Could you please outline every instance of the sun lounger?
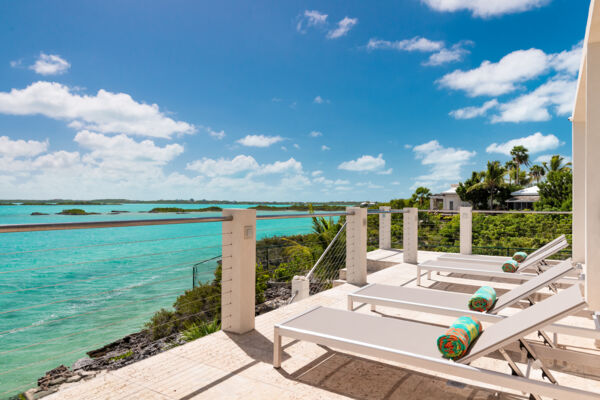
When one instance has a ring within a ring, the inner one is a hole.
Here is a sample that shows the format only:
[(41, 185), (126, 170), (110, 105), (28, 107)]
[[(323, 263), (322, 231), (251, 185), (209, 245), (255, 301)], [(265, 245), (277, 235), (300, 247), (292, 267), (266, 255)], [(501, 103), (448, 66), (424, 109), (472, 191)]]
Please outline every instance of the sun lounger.
[[(436, 338), (445, 333), (446, 328), (418, 322), (372, 316), (353, 312), (322, 307), (315, 308), (275, 326), (274, 331), (274, 368), (280, 368), (282, 358), (282, 337), (307, 341), (341, 350), (401, 363), (409, 367), (422, 369), (434, 374), (440, 373), (461, 379), (475, 381), (502, 388), (531, 393), (535, 393), (534, 397), (545, 396), (564, 399), (600, 399), (600, 394), (558, 385), (550, 372), (537, 357), (529, 343), (524, 340), (525, 336), (584, 308), (586, 304), (581, 294), (579, 284), (573, 286), (543, 301), (485, 328), (479, 338), (474, 342), (466, 355), (457, 361), (443, 359), (436, 346)], [(517, 341), (524, 348), (529, 359), (543, 369), (550, 382), (530, 379), (510, 358), (504, 348)], [(510, 365), (513, 375), (469, 365), (470, 363), (498, 350)]]
[(465, 315), (473, 316), (481, 321), (496, 322), (502, 318), (497, 315), (501, 310), (529, 297), (542, 288), (553, 283), (573, 269), (571, 263), (566, 261), (540, 274), (498, 297), (492, 309), (485, 313), (469, 310), (468, 303), (471, 295), (467, 294), (440, 290), (378, 284), (370, 284), (348, 295), (348, 310), (353, 311), (355, 302), (366, 304), (392, 307), (459, 317)]
[[(510, 257), (502, 256), (478, 255), (467, 255), (455, 253), (446, 253), (438, 257), (440, 259), (448, 259), (479, 263), (492, 263), (500, 266)], [(536, 250), (529, 254), (527, 258), (524, 262), (527, 262), (527, 259), (537, 259), (537, 256), (551, 249), (555, 252), (549, 255), (551, 255), (569, 246), (565, 235), (562, 235), (557, 238), (547, 243)]]
[[(525, 279), (531, 279), (544, 269), (542, 265), (545, 258), (562, 249), (560, 244), (554, 247), (539, 253), (533, 257), (528, 257), (524, 262), (520, 264), (516, 272), (512, 273), (504, 272), (501, 267), (501, 264), (485, 263), (475, 263), (459, 260), (439, 258), (421, 263), (417, 265), (417, 285), (421, 285), (421, 275), (423, 271), (427, 271), (429, 279), (431, 271), (440, 272), (458, 273), (472, 275), (480, 276), (522, 280)], [(577, 277), (571, 278), (564, 278), (563, 282), (568, 283), (573, 283), (577, 281)]]
[[(522, 300), (526, 300), (533, 304), (532, 295), (544, 287), (552, 284), (572, 271), (574, 267), (569, 261), (564, 261), (498, 297), (492, 309), (484, 313), (468, 309), (469, 294), (437, 290), (379, 284), (370, 284), (348, 295), (348, 310), (353, 311), (355, 303), (370, 304), (373, 311), (377, 305), (388, 307), (435, 314), (459, 317), (465, 315), (475, 317), (481, 321), (496, 323), (506, 317), (498, 314), (502, 310), (513, 305)], [(559, 324), (555, 324), (546, 329), (550, 332), (592, 338), (600, 340), (600, 329), (589, 329)], [(544, 337), (550, 343), (554, 342), (549, 338)]]

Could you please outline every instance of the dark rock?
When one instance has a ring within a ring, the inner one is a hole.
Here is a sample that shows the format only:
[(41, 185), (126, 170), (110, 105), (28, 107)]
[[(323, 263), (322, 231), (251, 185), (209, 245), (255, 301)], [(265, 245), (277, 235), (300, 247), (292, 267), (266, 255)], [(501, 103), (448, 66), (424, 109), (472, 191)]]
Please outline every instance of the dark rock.
[(74, 363), (71, 367), (71, 369), (75, 371), (80, 369), (84, 369), (89, 366), (94, 364), (94, 360), (90, 358), (84, 358), (86, 357), (82, 358), (81, 358)]

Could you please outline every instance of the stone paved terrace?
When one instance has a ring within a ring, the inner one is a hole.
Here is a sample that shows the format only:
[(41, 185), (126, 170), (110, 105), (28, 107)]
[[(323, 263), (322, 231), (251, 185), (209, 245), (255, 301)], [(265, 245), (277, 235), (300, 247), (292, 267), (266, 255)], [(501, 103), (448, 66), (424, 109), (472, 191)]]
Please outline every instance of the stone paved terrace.
[[(309, 343), (284, 340), (284, 356), (281, 371), (272, 368), (273, 325), (316, 305), (346, 309), (346, 297), (355, 287), (345, 284), (260, 316), (256, 320), (256, 330), (243, 336), (219, 332), (118, 370), (103, 373), (88, 381), (66, 386), (46, 399), (180, 399), (441, 399), (510, 399), (525, 398), (522, 394), (496, 390), (473, 382), (469, 385), (451, 380), (443, 376), (434, 377), (387, 361), (341, 353)], [(579, 365), (569, 362), (545, 360), (551, 366), (559, 383), (600, 392), (600, 352), (591, 340), (560, 335), (559, 340), (566, 348), (560, 358), (566, 359), (575, 349), (586, 361)], [(398, 264), (368, 275), (368, 282), (415, 286), (415, 265)], [(440, 289), (471, 292), (483, 282), (455, 277), (435, 275), (432, 281), (424, 280), (424, 284)], [(379, 307), (376, 312), (398, 318), (413, 319), (434, 324), (450, 324), (452, 318)], [(507, 372), (507, 363), (497, 354), (476, 361), (474, 365)], [(593, 327), (592, 321), (584, 317), (569, 317), (565, 322), (580, 326)], [(511, 288), (512, 284), (497, 281), (490, 283), (499, 291)], [(432, 257), (435, 253), (419, 252), (420, 262)], [(370, 307), (362, 307), (356, 312), (371, 313)]]

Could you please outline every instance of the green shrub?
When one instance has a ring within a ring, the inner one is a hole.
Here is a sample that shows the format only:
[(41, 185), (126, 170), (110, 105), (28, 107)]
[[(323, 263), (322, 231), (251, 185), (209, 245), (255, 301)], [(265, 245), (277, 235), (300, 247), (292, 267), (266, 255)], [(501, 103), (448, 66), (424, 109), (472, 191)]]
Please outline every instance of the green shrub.
[(211, 320), (213, 321), (207, 322), (201, 322), (188, 324), (182, 333), (184, 340), (188, 342), (192, 341), (210, 334), (219, 331), (221, 328), (221, 323), (216, 319)]

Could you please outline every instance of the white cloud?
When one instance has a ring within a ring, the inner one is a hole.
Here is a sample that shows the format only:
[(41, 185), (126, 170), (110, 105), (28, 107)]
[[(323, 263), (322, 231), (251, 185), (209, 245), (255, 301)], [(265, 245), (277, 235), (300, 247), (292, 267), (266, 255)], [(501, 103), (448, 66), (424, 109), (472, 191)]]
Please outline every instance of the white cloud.
[(311, 131), (309, 134), (309, 136), (314, 138), (322, 136), (322, 133), (318, 131)]
[(130, 95), (123, 93), (111, 93), (102, 89), (94, 96), (76, 94), (67, 86), (57, 83), (38, 81), (23, 89), (13, 89), (9, 92), (0, 92), (0, 113), (16, 115), (34, 115), (39, 114), (50, 118), (69, 121), (75, 129), (86, 129), (104, 133), (121, 133), (164, 138), (170, 138), (173, 134), (182, 133), (192, 133), (196, 130), (194, 126), (185, 122), (173, 120), (160, 111), (156, 104), (151, 105), (137, 102), (132, 99)]
[(371, 38), (366, 46), (367, 50), (385, 49), (401, 51), (416, 51), (432, 53), (423, 65), (430, 66), (437, 66), (452, 62), (456, 62), (462, 60), (465, 55), (470, 52), (463, 47), (469, 45), (473, 45), (473, 41), (462, 41), (453, 45), (447, 49), (443, 41), (435, 41), (422, 37), (417, 36), (411, 39), (407, 39), (398, 41), (390, 41)]
[(495, 98), (486, 102), (480, 107), (472, 106), (459, 109), (451, 111), (449, 114), (456, 119), (471, 119), (476, 117), (483, 116), (491, 109), (497, 107), (499, 103)]
[(533, 154), (554, 149), (560, 146), (562, 144), (554, 134), (543, 135), (541, 132), (537, 132), (529, 136), (510, 140), (504, 143), (493, 143), (486, 148), (486, 153), (497, 153), (509, 156), (512, 149), (515, 146), (521, 145), (528, 149), (530, 154)]
[(316, 104), (321, 104), (325, 103), (330, 104), (330, 100), (322, 98), (320, 95), (318, 95), (314, 98), (313, 102)]
[(20, 157), (32, 157), (44, 152), (47, 150), (49, 144), (47, 140), (43, 142), (32, 140), (24, 141), (26, 140), (12, 140), (6, 136), (0, 136), (0, 156), (12, 159)]
[(345, 17), (339, 21), (336, 28), (328, 32), (327, 38), (331, 39), (335, 39), (346, 35), (358, 22), (358, 18), (353, 18)]
[(444, 48), (435, 53), (431, 54), (429, 58), (423, 65), (430, 66), (436, 66), (443, 65), (448, 63), (461, 61), (470, 51), (464, 48), (465, 45), (473, 45), (473, 41), (463, 41), (456, 44), (449, 48)]
[(283, 151), (287, 151), (287, 147), (285, 146), (281, 146), (281, 148)]
[(413, 187), (424, 186), (434, 190), (440, 189), (451, 183), (455, 183), (460, 180), (462, 167), (468, 163), (477, 153), (450, 147), (446, 148), (439, 144), (437, 140), (432, 141), (413, 147), (416, 159), (421, 161), (421, 164), (429, 168), (429, 173), (416, 177)]
[(513, 122), (536, 121), (546, 121), (551, 119), (550, 108), (558, 115), (568, 115), (571, 113), (576, 91), (576, 79), (568, 77), (559, 77), (550, 80), (529, 93), (520, 96), (508, 102), (499, 105), (500, 114), (492, 116), (492, 122)]
[(412, 149), (413, 146), (409, 144), (405, 144), (403, 147), (406, 149)]
[(371, 172), (377, 171), (383, 169), (385, 166), (386, 161), (382, 158), (382, 154), (380, 154), (376, 157), (368, 155), (364, 155), (355, 160), (346, 161), (341, 163), (338, 167), (338, 169), (350, 171)]
[(551, 0), (421, 0), (434, 10), (448, 12), (452, 12), (464, 10), (471, 12), (473, 16), (486, 18), (495, 16), (526, 11), (546, 5)]
[(382, 175), (391, 175), (393, 171), (393, 168), (389, 168), (389, 169), (382, 171), (377, 172), (377, 174)]
[(179, 144), (168, 144), (163, 147), (157, 146), (152, 140), (145, 140), (138, 142), (123, 134), (114, 136), (109, 136), (85, 130), (77, 133), (74, 139), (81, 147), (90, 151), (83, 158), (86, 162), (110, 168), (117, 168), (127, 166), (127, 168), (145, 168), (149, 165), (161, 166), (166, 164), (182, 153), (185, 149)]
[(478, 68), (465, 71), (457, 70), (443, 76), (438, 82), (440, 86), (455, 90), (465, 91), (467, 95), (472, 97), (485, 95), (497, 96), (509, 93), (521, 88), (521, 84), (537, 77), (552, 70), (559, 74), (576, 75), (581, 57), (581, 43), (570, 50), (552, 54), (548, 54), (538, 49), (519, 50), (509, 53), (496, 63), (485, 60)]
[(327, 151), (331, 149), (331, 148), (325, 145), (322, 145), (321, 148), (322, 151)]
[(417, 36), (411, 39), (407, 39), (398, 41), (394, 41), (382, 40), (371, 38), (367, 45), (367, 50), (384, 49), (389, 49), (403, 51), (412, 51), (431, 52), (441, 50), (444, 46), (444, 42), (440, 41), (433, 41), (426, 38)]
[(187, 164), (186, 169), (208, 177), (226, 176), (230, 176), (242, 173), (252, 173), (246, 177), (269, 174), (294, 173), (298, 174), (302, 172), (302, 164), (293, 158), (291, 158), (286, 161), (277, 161), (271, 164), (260, 164), (251, 156), (243, 155), (239, 155), (230, 160), (222, 158), (216, 159), (207, 158), (205, 157)]
[(300, 149), (300, 146), (299, 145), (295, 143), (294, 145), (293, 143), (293, 147), (296, 149)]
[(306, 33), (306, 28), (309, 27), (322, 25), (326, 24), (327, 19), (328, 15), (315, 10), (305, 10), (303, 16), (299, 18), (299, 20), (296, 26), (297, 31), (301, 33)]
[(489, 61), (485, 61), (477, 68), (468, 71), (456, 70), (442, 77), (438, 82), (443, 87), (458, 90), (464, 90), (470, 97), (485, 95), (495, 96), (511, 92), (517, 89), (517, 84), (531, 79), (538, 76), (548, 70), (548, 57), (543, 51), (536, 49), (514, 51), (505, 56), (498, 63), (493, 63)]
[(44, 155), (37, 158), (32, 162), (32, 166), (37, 169), (60, 169), (71, 168), (77, 165), (81, 160), (79, 152), (69, 152), (61, 150), (56, 152)]
[(302, 172), (302, 164), (293, 158), (291, 158), (286, 161), (277, 161), (271, 164), (262, 164), (256, 173), (260, 175), (265, 174), (271, 174), (286, 173), (293, 172), (298, 174)]
[[(544, 154), (546, 155), (541, 155), (537, 157), (534, 161), (534, 162), (541, 163), (546, 162), (546, 163), (550, 162), (554, 154)], [(560, 156), (564, 158), (564, 163), (572, 162), (572, 157), (568, 156)]]
[(207, 132), (208, 132), (210, 136), (218, 140), (223, 140), (226, 135), (224, 131), (224, 130), (219, 131), (215, 131), (209, 128), (207, 128)]
[(245, 155), (239, 155), (230, 160), (222, 158), (218, 159), (203, 158), (187, 164), (186, 169), (197, 172), (201, 174), (209, 177), (234, 175), (241, 172), (253, 171), (258, 169), (259, 165), (253, 157)]
[(260, 147), (262, 148), (271, 146), (273, 144), (280, 142), (285, 139), (280, 136), (276, 136), (254, 135), (248, 135), (243, 138), (236, 141), (244, 146), (251, 147)]
[(38, 74), (45, 75), (57, 75), (65, 73), (69, 69), (71, 65), (64, 59), (57, 55), (49, 55), (42, 52), (39, 57), (34, 64), (29, 67)]
[(316, 177), (323, 174), (323, 171), (321, 170), (316, 170), (311, 173), (311, 175), (314, 177)]

